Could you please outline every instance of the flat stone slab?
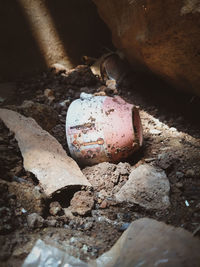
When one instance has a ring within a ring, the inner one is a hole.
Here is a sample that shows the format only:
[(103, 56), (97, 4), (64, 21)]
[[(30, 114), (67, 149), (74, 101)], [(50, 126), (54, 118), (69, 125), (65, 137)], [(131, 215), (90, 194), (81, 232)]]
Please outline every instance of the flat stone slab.
[(168, 208), (170, 206), (169, 197), (169, 193), (170, 187), (168, 179), (164, 171), (160, 169), (147, 164), (143, 164), (138, 167), (131, 172), (129, 179), (126, 183), (119, 191), (115, 196), (118, 202), (122, 202), (124, 201), (137, 204), (147, 209), (155, 209), (160, 210)]
[(140, 267), (138, 266), (146, 267), (153, 266), (158, 267), (162, 266), (177, 267), (187, 266), (196, 267), (200, 267), (200, 240), (193, 237), (191, 233), (181, 228), (177, 228), (155, 220), (147, 218), (143, 218), (133, 222), (109, 251), (105, 253), (96, 260), (96, 267), (105, 266), (103, 267), (119, 266), (128, 267), (133, 266)]
[(6, 109), (0, 109), (0, 118), (5, 124), (9, 129), (15, 133), (15, 137), (18, 142), (19, 147), (21, 151), (24, 161), (24, 168), (28, 171), (32, 172), (37, 178), (46, 195), (49, 196), (53, 193), (59, 190), (68, 186), (83, 185), (87, 186), (91, 186), (91, 185), (81, 171), (79, 167), (75, 161), (67, 155), (61, 145), (56, 139), (43, 129), (36, 123), (34, 119), (25, 117), (16, 112)]

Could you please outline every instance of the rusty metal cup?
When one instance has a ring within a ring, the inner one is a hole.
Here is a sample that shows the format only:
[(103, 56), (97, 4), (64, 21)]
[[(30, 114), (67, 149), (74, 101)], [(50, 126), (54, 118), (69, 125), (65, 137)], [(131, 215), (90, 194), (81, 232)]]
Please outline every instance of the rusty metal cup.
[(76, 100), (71, 103), (68, 110), (66, 120), (66, 133), (68, 145), (71, 155), (80, 165), (91, 165), (106, 161), (115, 163), (125, 159), (142, 146), (143, 138), (142, 126), (139, 114), (138, 108), (133, 105), (126, 102), (119, 96), (112, 97), (106, 96), (93, 96), (88, 94), (82, 93), (79, 99)]

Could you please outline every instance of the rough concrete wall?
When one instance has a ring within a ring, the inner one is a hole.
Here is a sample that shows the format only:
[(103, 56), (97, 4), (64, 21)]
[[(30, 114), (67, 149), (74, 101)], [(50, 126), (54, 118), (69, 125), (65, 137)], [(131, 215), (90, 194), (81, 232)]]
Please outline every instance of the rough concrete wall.
[(111, 45), (110, 34), (106, 26), (98, 16), (95, 5), (89, 0), (61, 0), (57, 1), (51, 0), (7, 0), (0, 3), (0, 32), (1, 36), (0, 41), (0, 81), (10, 80), (16, 77), (43, 70), (54, 63), (62, 63), (67, 66), (70, 67), (81, 63), (81, 56), (86, 55), (94, 56), (102, 54), (102, 49)]
[(200, 0), (117, 0), (93, 0), (97, 6), (100, 14), (111, 30), (114, 45), (123, 50), (128, 60), (134, 65), (141, 63), (144, 68), (152, 71), (170, 82), (178, 88), (183, 88), (200, 95), (200, 5)]

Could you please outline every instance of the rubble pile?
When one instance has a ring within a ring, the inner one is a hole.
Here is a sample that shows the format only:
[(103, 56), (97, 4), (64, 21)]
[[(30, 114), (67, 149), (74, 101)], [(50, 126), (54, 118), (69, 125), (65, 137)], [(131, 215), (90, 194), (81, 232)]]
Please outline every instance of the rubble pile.
[[(156, 229), (164, 225), (156, 221), (161, 221), (190, 231), (198, 239), (200, 233), (199, 229), (200, 217), (200, 168), (199, 164), (200, 156), (200, 132), (195, 128), (189, 127), (182, 117), (161, 119), (156, 108), (142, 101), (137, 91), (114, 87), (108, 88), (109, 82), (104, 82), (92, 73), (88, 66), (80, 66), (70, 71), (55, 68), (38, 76), (17, 82), (16, 86), (15, 99), (5, 99), (0, 105), (0, 195), (0, 243), (3, 248), (0, 254), (0, 258), (4, 265), (20, 266), (38, 239), (65, 251), (71, 255), (87, 262), (91, 259), (95, 259), (110, 249), (122, 234), (135, 220), (146, 217), (155, 218), (155, 223), (139, 220), (137, 227), (149, 224)], [(137, 152), (122, 162), (116, 163), (103, 162), (90, 166), (79, 166), (71, 157), (67, 146), (65, 125), (67, 110), (72, 101), (78, 98), (82, 92), (94, 95), (121, 95), (132, 104), (140, 105), (140, 114), (143, 128), (144, 144)], [(162, 230), (158, 230), (157, 235), (162, 235)], [(183, 129), (185, 124), (185, 132), (178, 129)]]

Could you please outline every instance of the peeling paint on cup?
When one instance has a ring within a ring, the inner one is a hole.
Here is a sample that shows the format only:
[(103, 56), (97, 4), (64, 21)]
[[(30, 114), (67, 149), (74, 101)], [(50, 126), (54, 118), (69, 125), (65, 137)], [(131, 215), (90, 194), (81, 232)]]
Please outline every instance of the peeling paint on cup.
[(142, 126), (139, 114), (138, 108), (126, 102), (119, 96), (112, 97), (104, 96), (95, 96), (88, 94), (82, 93), (79, 99), (76, 100), (71, 103), (68, 110), (66, 120), (66, 133), (68, 145), (71, 155), (80, 165), (91, 165), (106, 161), (115, 163), (125, 159), (142, 146), (143, 138)]

